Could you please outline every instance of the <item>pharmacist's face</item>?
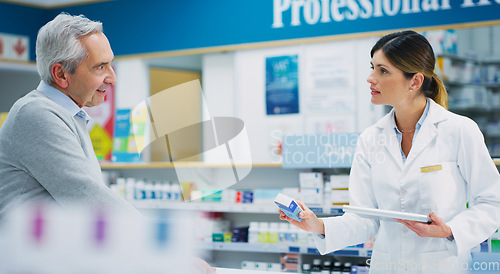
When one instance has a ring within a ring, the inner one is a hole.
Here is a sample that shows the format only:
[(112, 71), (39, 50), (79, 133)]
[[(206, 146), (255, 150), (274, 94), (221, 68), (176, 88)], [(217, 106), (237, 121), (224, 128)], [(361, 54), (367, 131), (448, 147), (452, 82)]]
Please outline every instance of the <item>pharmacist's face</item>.
[(408, 92), (411, 81), (405, 78), (403, 72), (394, 66), (386, 57), (382, 50), (378, 50), (374, 54), (371, 62), (372, 70), (366, 81), (370, 84), (371, 94), (371, 102), (374, 104), (381, 104), (393, 106), (393, 107), (408, 99), (410, 94)]
[(80, 107), (86, 106), (91, 107), (99, 105), (104, 101), (106, 93), (106, 89), (112, 84), (116, 83), (116, 77), (113, 68), (110, 66), (114, 56), (107, 38), (104, 34), (100, 32), (88, 35), (81, 40), (82, 45), (87, 49), (88, 55), (86, 59), (79, 64), (74, 74), (68, 74), (68, 86), (66, 90), (68, 96)]

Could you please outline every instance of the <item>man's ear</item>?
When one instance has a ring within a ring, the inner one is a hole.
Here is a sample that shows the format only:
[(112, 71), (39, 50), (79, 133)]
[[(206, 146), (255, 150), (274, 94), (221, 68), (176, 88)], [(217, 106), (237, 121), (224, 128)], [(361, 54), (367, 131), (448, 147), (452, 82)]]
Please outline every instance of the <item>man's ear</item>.
[(411, 80), (410, 89), (415, 91), (420, 89), (423, 83), (424, 79), (424, 75), (421, 73), (415, 73), (412, 78)]
[(51, 73), (54, 80), (57, 85), (64, 89), (67, 88), (68, 84), (68, 80), (66, 76), (67, 71), (63, 70), (62, 65), (61, 63), (56, 63), (51, 66)]

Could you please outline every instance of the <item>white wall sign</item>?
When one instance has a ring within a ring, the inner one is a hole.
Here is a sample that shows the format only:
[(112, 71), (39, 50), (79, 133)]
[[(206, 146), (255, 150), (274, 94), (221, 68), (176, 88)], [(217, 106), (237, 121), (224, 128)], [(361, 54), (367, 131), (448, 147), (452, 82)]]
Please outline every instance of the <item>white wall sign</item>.
[(29, 61), (29, 37), (27, 36), (16, 35), (0, 33), (0, 59), (20, 61)]

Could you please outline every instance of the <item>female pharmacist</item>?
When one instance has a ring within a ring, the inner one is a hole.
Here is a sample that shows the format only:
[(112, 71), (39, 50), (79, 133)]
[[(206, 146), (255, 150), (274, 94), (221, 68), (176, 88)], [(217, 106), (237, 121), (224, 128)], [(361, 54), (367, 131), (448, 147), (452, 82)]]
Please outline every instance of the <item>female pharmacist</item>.
[(429, 215), (433, 223), (427, 224), (406, 220), (385, 221), (363, 218), (353, 213), (346, 213), (342, 216), (319, 219), (303, 202), (298, 202), (304, 210), (300, 215), (302, 222), (297, 222), (280, 212), (280, 218), (304, 230), (315, 233), (315, 242), (322, 255), (355, 244), (362, 243), (375, 235), (375, 242), (370, 263), (370, 273), (457, 273), (469, 269), (470, 250), (485, 240), (500, 227), (500, 175), (489, 154), (478, 126), (470, 119), (446, 111), (447, 94), (443, 83), (434, 72), (435, 58), (429, 42), (421, 35), (413, 31), (404, 31), (383, 36), (371, 50), (371, 65), (373, 70), (367, 79), (371, 89), (372, 103), (389, 105), (393, 107), (392, 111), (375, 124), (364, 131), (359, 138), (350, 174), (350, 205), (355, 206), (424, 214)]

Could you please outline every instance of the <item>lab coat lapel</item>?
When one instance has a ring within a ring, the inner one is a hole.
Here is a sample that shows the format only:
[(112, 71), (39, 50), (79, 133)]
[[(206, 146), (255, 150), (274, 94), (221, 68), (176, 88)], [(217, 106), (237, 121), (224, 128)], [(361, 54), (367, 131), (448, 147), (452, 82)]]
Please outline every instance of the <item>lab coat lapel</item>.
[(429, 111), (415, 139), (405, 164), (408, 165), (413, 162), (416, 157), (435, 139), (438, 133), (437, 124), (441, 121), (446, 119), (445, 115), (445, 110), (440, 106), (432, 100), (428, 100), (430, 103)]
[(400, 168), (402, 170), (403, 164), (402, 157), (397, 138), (392, 125), (391, 121), (394, 110), (390, 110), (392, 111), (383, 118), (376, 123), (376, 126), (381, 129), (381, 138), (383, 138), (381, 141), (384, 145), (387, 151)]

